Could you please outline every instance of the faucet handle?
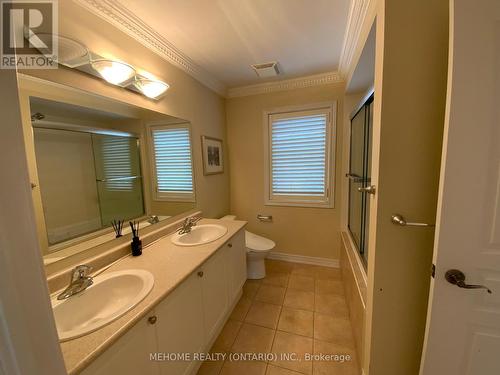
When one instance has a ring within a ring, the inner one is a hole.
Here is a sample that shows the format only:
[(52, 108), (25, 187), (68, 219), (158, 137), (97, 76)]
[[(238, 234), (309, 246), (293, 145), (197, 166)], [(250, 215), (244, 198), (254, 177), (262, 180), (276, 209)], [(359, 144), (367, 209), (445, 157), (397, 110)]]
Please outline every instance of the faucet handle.
[(200, 216), (194, 216), (189, 218), (190, 219), (190, 223), (193, 225), (194, 225), (203, 218)]
[(88, 276), (93, 269), (91, 266), (85, 265), (79, 265), (74, 268), (71, 279), (72, 281), (73, 282), (79, 279), (81, 279)]

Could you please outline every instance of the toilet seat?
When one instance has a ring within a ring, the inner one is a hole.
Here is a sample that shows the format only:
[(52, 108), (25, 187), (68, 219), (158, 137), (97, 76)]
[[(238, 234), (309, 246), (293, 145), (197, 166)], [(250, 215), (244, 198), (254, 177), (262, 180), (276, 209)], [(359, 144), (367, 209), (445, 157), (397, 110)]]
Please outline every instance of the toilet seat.
[(253, 252), (265, 252), (269, 251), (275, 247), (275, 242), (269, 239), (247, 231), (245, 231), (245, 237), (247, 250)]

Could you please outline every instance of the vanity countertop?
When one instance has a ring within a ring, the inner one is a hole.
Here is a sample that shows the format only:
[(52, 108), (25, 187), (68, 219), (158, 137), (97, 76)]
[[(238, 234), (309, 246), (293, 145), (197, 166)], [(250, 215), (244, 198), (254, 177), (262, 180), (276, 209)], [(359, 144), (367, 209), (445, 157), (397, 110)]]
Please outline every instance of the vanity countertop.
[[(154, 277), (154, 286), (146, 298), (123, 316), (111, 323), (87, 335), (60, 344), (68, 374), (77, 374), (111, 345), (138, 321), (142, 318), (213, 254), (230, 238), (245, 226), (246, 221), (223, 221), (228, 230), (224, 236), (214, 242), (192, 247), (182, 247), (174, 245), (170, 240), (171, 235), (165, 236), (144, 249), (142, 255), (138, 257), (129, 256), (118, 262), (107, 269), (101, 275), (115, 271), (130, 269), (142, 269), (151, 272)], [(199, 224), (220, 224), (221, 220), (209, 219), (203, 219)]]

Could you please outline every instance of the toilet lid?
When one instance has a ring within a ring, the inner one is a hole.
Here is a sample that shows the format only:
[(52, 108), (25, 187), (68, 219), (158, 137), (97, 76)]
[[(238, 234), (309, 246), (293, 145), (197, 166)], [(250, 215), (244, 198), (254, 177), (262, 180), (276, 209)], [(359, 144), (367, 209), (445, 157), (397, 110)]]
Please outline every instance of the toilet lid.
[(267, 251), (273, 249), (275, 246), (275, 242), (271, 240), (266, 238), (247, 231), (245, 231), (246, 246), (248, 250), (255, 251)]

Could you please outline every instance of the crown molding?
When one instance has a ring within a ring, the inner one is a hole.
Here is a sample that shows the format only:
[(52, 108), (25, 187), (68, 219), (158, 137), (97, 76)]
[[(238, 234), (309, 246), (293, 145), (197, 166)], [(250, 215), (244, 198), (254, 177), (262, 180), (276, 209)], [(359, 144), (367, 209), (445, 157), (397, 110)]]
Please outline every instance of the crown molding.
[(376, 0), (351, 0), (350, 8), (347, 23), (347, 27), (340, 59), (339, 67), (339, 71), (342, 77), (347, 77), (352, 64), (355, 51), (360, 37), (361, 31), (371, 3)]
[(327, 84), (343, 82), (348, 75), (365, 18), (371, 3), (376, 0), (351, 0), (346, 32), (342, 49), (338, 71), (267, 83), (260, 83), (246, 86), (227, 89), (225, 85), (191, 60), (188, 56), (184, 54), (162, 36), (125, 7), (117, 0), (72, 0), (121, 30), (147, 48), (151, 50), (170, 63), (179, 68), (212, 90), (225, 97), (236, 97), (288, 90)]
[(185, 55), (162, 36), (141, 20), (137, 16), (122, 5), (116, 0), (72, 0), (76, 3), (82, 6), (106, 21), (112, 24), (143, 45), (157, 54), (164, 59), (182, 70), (209, 88), (221, 95), (225, 96), (226, 92), (226, 88), (224, 84), (209, 74)]
[(228, 89), (226, 97), (231, 98), (238, 97), (261, 94), (280, 91), (284, 91), (315, 86), (345, 82), (341, 76), (337, 71), (334, 71), (330, 72), (312, 75), (291, 79), (256, 84)]

